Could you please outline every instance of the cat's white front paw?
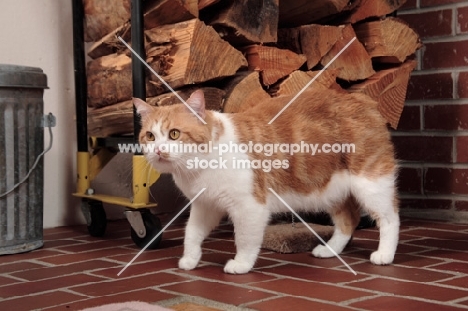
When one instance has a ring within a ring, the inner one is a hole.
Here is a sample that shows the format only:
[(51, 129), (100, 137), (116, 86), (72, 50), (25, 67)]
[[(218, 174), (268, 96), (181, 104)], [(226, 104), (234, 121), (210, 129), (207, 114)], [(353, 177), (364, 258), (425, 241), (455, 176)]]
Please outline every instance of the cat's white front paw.
[(242, 262), (231, 259), (227, 263), (224, 268), (224, 272), (226, 273), (233, 274), (243, 274), (247, 273), (252, 269), (253, 265), (245, 262)]
[(197, 265), (199, 261), (199, 259), (192, 258), (187, 256), (183, 256), (179, 261), (178, 265), (180, 269), (186, 270), (190, 270), (194, 269)]
[(394, 258), (394, 253), (388, 252), (376, 251), (371, 254), (370, 259), (371, 262), (376, 265), (388, 265), (392, 263)]
[(312, 255), (318, 258), (330, 258), (334, 256), (334, 255), (329, 248), (324, 245), (319, 245), (315, 247), (312, 252)]

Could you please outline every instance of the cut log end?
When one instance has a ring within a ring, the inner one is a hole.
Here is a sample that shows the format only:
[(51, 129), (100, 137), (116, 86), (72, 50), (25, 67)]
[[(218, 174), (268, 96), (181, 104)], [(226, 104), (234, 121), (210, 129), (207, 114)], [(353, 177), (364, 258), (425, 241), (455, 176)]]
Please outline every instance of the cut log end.
[(418, 35), (403, 21), (397, 18), (387, 18), (383, 20), (367, 22), (355, 26), (356, 34), (360, 42), (362, 42), (370, 56), (376, 61), (382, 63), (403, 63), (409, 56), (414, 54), (416, 50), (422, 46)]
[(353, 86), (348, 90), (351, 92), (362, 93), (369, 96), (378, 102), (378, 109), (382, 115), (388, 122), (392, 128), (396, 129), (405, 103), (406, 93), (411, 71), (416, 67), (416, 60), (409, 60), (397, 67), (380, 71), (364, 82)]

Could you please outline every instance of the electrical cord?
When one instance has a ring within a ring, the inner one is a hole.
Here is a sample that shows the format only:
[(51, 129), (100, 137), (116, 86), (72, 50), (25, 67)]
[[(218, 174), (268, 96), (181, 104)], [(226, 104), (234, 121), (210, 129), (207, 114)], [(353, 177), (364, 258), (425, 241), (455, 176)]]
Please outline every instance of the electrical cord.
[(6, 196), (15, 190), (29, 178), (31, 174), (38, 164), (40, 160), (44, 155), (46, 153), (51, 150), (53, 143), (53, 137), (51, 121), (50, 121), (53, 116), (50, 112), (48, 116), (49, 120), (48, 126), (50, 139), (49, 141), (49, 145), (36, 159), (33, 165), (25, 177), (16, 184), (9, 190), (4, 193), (0, 194), (0, 198), (2, 198)]

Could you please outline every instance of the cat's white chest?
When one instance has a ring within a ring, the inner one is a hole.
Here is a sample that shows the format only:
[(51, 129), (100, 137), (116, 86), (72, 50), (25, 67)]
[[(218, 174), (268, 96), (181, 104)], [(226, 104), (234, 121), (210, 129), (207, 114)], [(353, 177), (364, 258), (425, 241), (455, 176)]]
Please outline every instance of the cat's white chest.
[(175, 183), (186, 196), (191, 199), (201, 191), (201, 189), (206, 188), (206, 192), (201, 198), (211, 194), (213, 201), (220, 201), (224, 197), (228, 197), (235, 193), (242, 196), (252, 195), (253, 189), (253, 179), (254, 175), (252, 169), (240, 168), (236, 165), (239, 161), (248, 161), (249, 157), (247, 153), (239, 153), (231, 146), (238, 146), (239, 144), (235, 129), (229, 117), (223, 114), (219, 114), (218, 117), (223, 126), (223, 131), (218, 140), (211, 142), (211, 152), (197, 155), (193, 160), (191, 167), (186, 169), (183, 174), (173, 174)]

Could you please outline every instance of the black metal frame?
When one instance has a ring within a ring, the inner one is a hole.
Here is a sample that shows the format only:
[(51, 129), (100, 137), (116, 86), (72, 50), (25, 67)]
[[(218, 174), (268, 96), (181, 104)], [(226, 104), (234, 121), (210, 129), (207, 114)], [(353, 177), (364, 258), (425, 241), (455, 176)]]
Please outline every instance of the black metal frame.
[[(132, 49), (144, 60), (146, 59), (144, 41), (144, 22), (142, 0), (131, 0), (131, 41)], [(146, 88), (145, 65), (139, 60), (137, 56), (132, 53), (132, 77), (133, 97), (142, 99), (142, 100), (146, 101)], [(141, 129), (140, 118), (136, 111), (135, 105), (133, 106), (134, 126), (134, 142), (138, 144), (138, 137)]]
[[(77, 136), (77, 149), (80, 153), (88, 151), (87, 114), (87, 89), (86, 66), (84, 44), (84, 9), (82, 0), (72, 0), (73, 30), (73, 49), (74, 59), (75, 93), (76, 126)], [(145, 53), (144, 40), (143, 0), (131, 0), (131, 28), (132, 48), (142, 59), (146, 59)], [(136, 56), (132, 54), (132, 77), (133, 97), (146, 100), (146, 85), (145, 66)], [(138, 136), (141, 129), (140, 118), (133, 106), (134, 143), (138, 143)], [(104, 138), (99, 141), (105, 145)], [(115, 143), (115, 137), (112, 142)]]
[(73, 38), (74, 69), (75, 83), (75, 99), (76, 121), (77, 143), (77, 148), (79, 152), (84, 152), (88, 151), (87, 124), (87, 87), (86, 70), (84, 46), (84, 9), (82, 0), (72, 0)]

